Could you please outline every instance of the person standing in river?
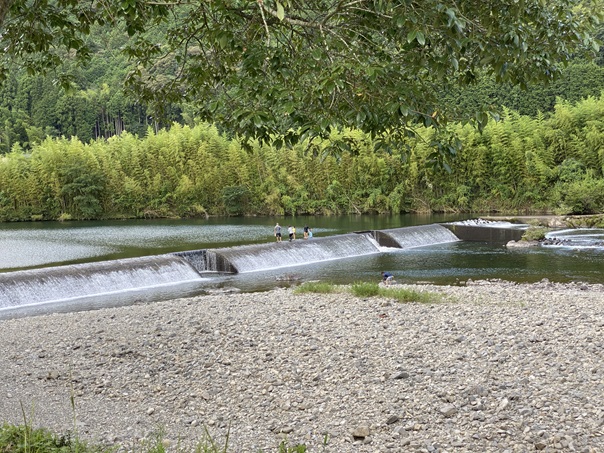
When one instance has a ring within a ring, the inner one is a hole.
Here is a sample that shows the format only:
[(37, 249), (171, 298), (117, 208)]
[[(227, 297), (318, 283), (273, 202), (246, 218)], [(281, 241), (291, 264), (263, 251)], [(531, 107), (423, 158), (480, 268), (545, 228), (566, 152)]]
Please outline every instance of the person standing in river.
[(276, 242), (281, 242), (282, 240), (281, 226), (278, 224), (277, 222), (274, 228), (274, 235), (276, 238)]

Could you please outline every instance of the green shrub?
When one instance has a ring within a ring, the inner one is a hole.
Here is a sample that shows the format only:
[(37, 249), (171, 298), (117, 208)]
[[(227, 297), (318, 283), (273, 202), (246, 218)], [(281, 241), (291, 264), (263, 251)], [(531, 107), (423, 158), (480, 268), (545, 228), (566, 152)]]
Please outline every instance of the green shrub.
[(530, 226), (522, 236), (521, 240), (526, 241), (538, 241), (544, 239), (547, 232), (549, 231), (548, 228), (542, 227), (536, 227)]
[(377, 283), (365, 282), (356, 282), (352, 285), (351, 290), (352, 294), (358, 297), (371, 297), (379, 295), (379, 286)]
[(299, 286), (294, 289), (294, 293), (320, 293), (324, 294), (336, 292), (336, 289), (334, 285), (330, 283), (324, 282), (306, 282)]
[(555, 196), (559, 201), (559, 205), (557, 212), (561, 214), (594, 214), (602, 212), (604, 208), (604, 180), (596, 178), (588, 174), (583, 180), (558, 185), (556, 188)]

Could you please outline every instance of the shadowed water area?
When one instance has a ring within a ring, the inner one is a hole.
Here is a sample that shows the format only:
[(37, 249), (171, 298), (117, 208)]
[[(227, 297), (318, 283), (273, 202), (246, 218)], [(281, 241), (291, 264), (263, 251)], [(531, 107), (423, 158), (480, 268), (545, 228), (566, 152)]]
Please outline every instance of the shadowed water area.
[[(441, 224), (464, 220), (459, 218), (439, 216), (349, 216), (340, 218), (252, 219), (216, 219), (192, 221), (169, 221), (50, 224), (5, 224), (0, 227), (0, 317), (12, 317), (55, 311), (68, 311), (192, 296), (217, 291), (256, 291), (312, 280), (322, 280), (345, 284), (360, 281), (379, 281), (381, 269), (391, 271), (399, 282), (414, 283), (458, 284), (470, 279), (497, 278), (514, 281), (532, 282), (546, 278), (558, 282), (580, 281), (603, 284), (602, 266), (604, 251), (602, 230), (567, 230), (550, 233), (549, 245), (527, 249), (506, 249), (503, 241), (461, 240)], [(303, 226), (308, 224), (314, 231), (313, 239), (276, 243), (272, 234), (277, 220), (286, 230), (288, 223), (295, 224), (300, 238)], [(503, 225), (507, 231), (516, 227)]]

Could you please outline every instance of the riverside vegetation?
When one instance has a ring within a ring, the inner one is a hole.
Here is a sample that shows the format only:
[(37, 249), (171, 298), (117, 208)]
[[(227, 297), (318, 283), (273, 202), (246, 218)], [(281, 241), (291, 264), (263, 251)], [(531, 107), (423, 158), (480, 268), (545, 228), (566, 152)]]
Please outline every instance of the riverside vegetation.
[[(70, 434), (57, 434), (45, 428), (35, 428), (26, 420), (24, 425), (17, 425), (5, 424), (0, 427), (0, 450), (4, 453), (110, 453), (115, 452), (116, 448), (86, 442)], [(229, 451), (227, 438), (226, 445), (218, 445), (208, 432), (205, 437), (193, 449), (178, 448), (177, 450), (182, 452), (207, 453), (225, 453)], [(154, 441), (140, 447), (137, 453), (164, 453), (168, 450), (160, 434)], [(287, 441), (282, 441), (275, 451), (279, 453), (306, 453), (306, 447), (302, 445), (289, 446)]]
[(307, 141), (285, 149), (257, 143), (248, 148), (236, 139), (229, 139), (208, 123), (186, 126), (175, 124), (169, 130), (151, 131), (143, 138), (124, 132), (120, 136), (84, 143), (76, 138), (47, 139), (26, 152), (16, 145), (12, 152), (0, 158), (0, 221), (181, 217), (216, 215), (279, 215), (365, 213), (443, 212), (553, 212), (559, 214), (587, 214), (604, 212), (604, 119), (604, 98), (589, 98), (574, 104), (560, 100), (552, 115), (523, 116), (509, 110), (499, 122), (490, 121), (481, 134), (472, 126), (459, 124), (450, 127), (463, 143), (450, 172), (437, 171), (430, 165), (433, 154), (432, 128), (419, 128), (415, 137), (407, 138), (406, 147), (388, 152), (377, 149), (370, 136), (357, 130), (334, 130), (328, 139)]

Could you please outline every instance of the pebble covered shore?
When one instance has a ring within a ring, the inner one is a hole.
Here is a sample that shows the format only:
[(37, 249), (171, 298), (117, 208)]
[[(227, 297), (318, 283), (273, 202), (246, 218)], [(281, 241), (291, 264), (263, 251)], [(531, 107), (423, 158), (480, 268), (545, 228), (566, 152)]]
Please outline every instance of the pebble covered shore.
[(24, 420), (58, 433), (75, 432), (80, 439), (121, 446), (122, 450), (142, 451), (142, 445), (154, 442), (158, 433), (168, 450), (193, 446), (202, 440), (206, 429), (220, 446), (229, 432), (228, 452), (276, 452), (282, 439), (290, 445), (306, 444), (309, 452), (513, 452), (550, 451), (604, 453), (604, 286), (544, 283), (516, 284), (501, 282), (470, 282), (465, 286), (400, 285), (410, 289), (443, 294), (441, 303), (402, 303), (380, 298), (357, 298), (346, 292), (331, 294), (295, 294), (290, 288), (251, 294), (220, 294), (141, 305), (0, 321), (0, 422), (23, 424)]

